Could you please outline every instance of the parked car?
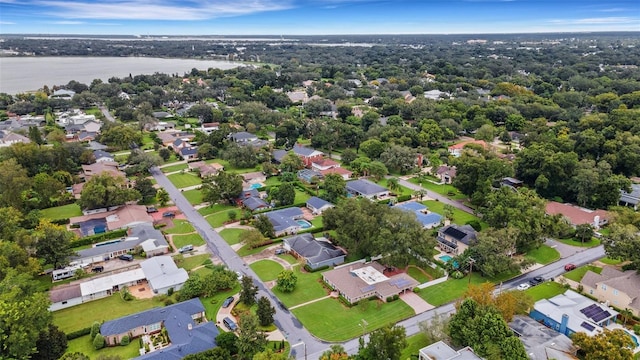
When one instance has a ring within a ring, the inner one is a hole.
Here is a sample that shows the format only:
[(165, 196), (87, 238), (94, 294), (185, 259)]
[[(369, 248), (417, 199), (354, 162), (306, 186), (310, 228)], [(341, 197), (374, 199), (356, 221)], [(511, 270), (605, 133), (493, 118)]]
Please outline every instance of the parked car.
[(175, 216), (175, 212), (171, 211), (166, 211), (168, 212), (165, 212), (161, 215), (164, 217), (174, 218)]
[(118, 257), (120, 260), (129, 261), (133, 261), (134, 259), (133, 255), (127, 254), (123, 254)]
[(159, 211), (154, 207), (147, 207), (146, 211), (148, 212), (146, 213), (155, 213)]
[(275, 250), (275, 255), (280, 255), (285, 254), (288, 252), (285, 249), (281, 248)]
[(193, 250), (193, 245), (189, 244), (184, 246), (179, 249), (179, 253), (183, 253), (188, 252)]
[(564, 266), (565, 271), (570, 271), (576, 269), (576, 265), (572, 264), (573, 263), (569, 263)]
[(544, 282), (545, 281), (543, 277), (539, 276), (535, 276), (531, 281), (530, 279), (529, 284), (532, 286), (540, 285), (539, 284)]
[(224, 325), (231, 331), (235, 331), (237, 329), (237, 325), (236, 324), (231, 318), (227, 317), (226, 316), (223, 320)]
[(244, 275), (240, 272), (238, 271), (236, 272), (238, 281), (241, 281)]
[(92, 272), (97, 273), (99, 273), (103, 271), (104, 270), (104, 266), (103, 266), (99, 265), (101, 266), (96, 266), (92, 268)]
[(223, 308), (227, 308), (228, 307), (233, 303), (234, 299), (234, 297), (229, 297), (227, 298), (226, 298), (222, 305)]
[(519, 285), (518, 285), (517, 289), (521, 291), (523, 291), (529, 289), (531, 286), (527, 283), (523, 283)]

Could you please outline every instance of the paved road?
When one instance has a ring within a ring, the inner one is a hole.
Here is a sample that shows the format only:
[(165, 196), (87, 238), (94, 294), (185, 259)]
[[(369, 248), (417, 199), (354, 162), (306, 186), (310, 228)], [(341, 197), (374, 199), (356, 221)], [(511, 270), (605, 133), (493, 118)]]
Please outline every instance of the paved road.
[(115, 122), (116, 120), (110, 113), (107, 108), (103, 105), (99, 105), (98, 107), (107, 120), (111, 122)]
[[(308, 353), (316, 353), (320, 354), (328, 348), (329, 344), (321, 341), (312, 336), (290, 312), (284, 311), (276, 305), (277, 299), (252, 270), (210, 225), (201, 214), (197, 212), (181, 193), (158, 168), (154, 167), (150, 171), (158, 184), (168, 192), (170, 197), (206, 242), (210, 250), (226, 264), (231, 270), (240, 272), (253, 278), (255, 283), (259, 290), (258, 296), (267, 296), (277, 310), (273, 320), (291, 344), (304, 343)], [(304, 352), (300, 346), (295, 349), (297, 359), (304, 359)]]
[(439, 201), (445, 204), (449, 204), (453, 206), (458, 209), (477, 216), (474, 211), (474, 210), (456, 201), (452, 200), (447, 197), (434, 192), (420, 186), (412, 183), (406, 180), (398, 179), (399, 184), (408, 188), (415, 191), (422, 190), (426, 191), (427, 196), (431, 198)]

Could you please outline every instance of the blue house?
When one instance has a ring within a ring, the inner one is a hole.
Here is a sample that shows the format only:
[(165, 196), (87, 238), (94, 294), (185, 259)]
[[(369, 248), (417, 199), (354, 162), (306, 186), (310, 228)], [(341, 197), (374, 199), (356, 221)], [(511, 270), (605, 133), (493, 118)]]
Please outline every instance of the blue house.
[(530, 317), (563, 334), (569, 336), (577, 332), (583, 332), (590, 336), (597, 334), (604, 327), (615, 322), (618, 312), (604, 305), (590, 299), (571, 290), (568, 290), (563, 294), (558, 295), (550, 299), (545, 299), (537, 301), (534, 306), (534, 310), (531, 311)]
[(310, 210), (311, 210), (314, 215), (318, 215), (325, 211), (326, 210), (335, 206), (335, 205), (325, 200), (315, 196), (312, 196), (312, 197), (308, 199), (306, 203), (306, 207)]
[(362, 179), (346, 182), (346, 190), (354, 196), (362, 196), (371, 199), (383, 197), (389, 195), (389, 190), (383, 187), (368, 180)]
[(214, 323), (206, 321), (205, 309), (200, 300), (196, 298), (187, 301), (134, 314), (103, 323), (100, 328), (100, 333), (105, 339), (107, 346), (115, 346), (119, 345), (123, 337), (127, 335), (130, 339), (161, 332), (165, 328), (171, 342), (168, 346), (160, 348), (151, 344), (154, 350), (139, 357), (136, 359), (179, 360), (188, 355), (201, 352), (216, 347), (215, 339), (219, 332)]
[(437, 226), (441, 224), (443, 217), (439, 214), (433, 212), (429, 212), (426, 206), (417, 202), (408, 202), (396, 205), (395, 207), (404, 211), (411, 212), (415, 214), (418, 221), (422, 224), (424, 229), (430, 229)]
[(275, 235), (279, 236), (287, 234), (295, 234), (303, 228), (304, 225), (306, 229), (311, 225), (305, 220), (303, 220), (303, 213), (301, 209), (297, 207), (292, 207), (263, 213), (255, 216), (263, 215), (267, 216), (274, 228)]
[(345, 258), (346, 254), (343, 250), (336, 247), (326, 239), (322, 238), (316, 239), (311, 233), (306, 233), (287, 238), (283, 240), (284, 248), (297, 258), (303, 259), (311, 269), (317, 269), (324, 266), (334, 266), (343, 263)]

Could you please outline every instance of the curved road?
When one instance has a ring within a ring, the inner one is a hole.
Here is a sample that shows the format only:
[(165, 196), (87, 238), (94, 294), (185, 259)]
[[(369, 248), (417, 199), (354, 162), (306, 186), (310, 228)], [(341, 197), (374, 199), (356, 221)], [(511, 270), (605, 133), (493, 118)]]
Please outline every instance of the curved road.
[[(197, 212), (181, 193), (156, 166), (149, 170), (157, 182), (157, 183), (169, 193), (170, 197), (178, 207), (192, 223), (197, 231), (203, 238), (213, 253), (217, 256), (231, 269), (252, 277), (259, 290), (259, 296), (265, 296), (271, 300), (273, 304), (278, 304), (278, 300), (251, 269), (209, 224), (201, 214)], [(292, 354), (298, 359), (318, 359), (323, 352), (328, 349), (331, 343), (320, 341), (308, 332), (294, 315), (276, 306), (277, 311), (274, 317), (274, 322), (283, 333), (292, 347)], [(564, 264), (571, 263), (580, 266), (592, 262), (605, 256), (604, 247), (601, 245), (597, 247), (582, 250), (574, 254), (535, 270), (505, 282), (498, 286), (496, 291), (515, 289), (521, 282), (527, 282), (535, 276), (542, 276), (546, 279), (559, 276), (564, 273)], [(407, 337), (420, 332), (418, 323), (431, 319), (435, 313), (448, 314), (455, 311), (454, 303), (452, 302), (409, 318), (397, 324), (406, 328)], [(358, 350), (359, 343), (357, 338), (341, 343), (350, 354), (355, 354)], [(438, 198), (442, 196), (429, 191), (429, 197)], [(455, 207), (460, 208), (461, 204), (452, 202)], [(409, 183), (412, 189), (419, 186)], [(445, 198), (448, 204), (451, 200)], [(406, 186), (401, 180), (401, 185)]]

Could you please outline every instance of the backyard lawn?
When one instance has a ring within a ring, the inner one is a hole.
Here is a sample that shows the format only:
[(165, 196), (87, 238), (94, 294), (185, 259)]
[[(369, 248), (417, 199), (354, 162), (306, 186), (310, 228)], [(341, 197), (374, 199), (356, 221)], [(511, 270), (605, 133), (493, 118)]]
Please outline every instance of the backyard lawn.
[(198, 189), (193, 189), (186, 191), (182, 192), (182, 195), (188, 200), (191, 205), (197, 205), (202, 203), (203, 201), (203, 197), (202, 190)]
[(251, 268), (258, 276), (263, 282), (269, 281), (276, 280), (279, 273), (285, 269), (280, 264), (272, 260), (264, 259), (266, 260), (260, 260), (249, 265)]
[(368, 301), (350, 308), (346, 306), (337, 299), (328, 298), (291, 310), (301, 322), (314, 336), (327, 341), (343, 341), (360, 336), (364, 332), (361, 323), (363, 319), (367, 322), (366, 333), (386, 325), (394, 323), (414, 315), (413, 309), (404, 302), (400, 300), (389, 303), (384, 303), (377, 300)]
[(419, 185), (428, 190), (450, 198), (454, 200), (460, 200), (468, 198), (452, 185), (448, 184), (439, 185), (433, 183), (429, 181), (425, 181), (421, 183), (419, 177), (414, 177), (410, 179), (409, 178), (409, 182)]
[(139, 349), (139, 341), (136, 339), (126, 346), (122, 346), (106, 347), (100, 350), (96, 350), (93, 345), (90, 335), (87, 335), (68, 341), (68, 347), (66, 353), (72, 353), (77, 352), (86, 355), (91, 359), (95, 359), (99, 356), (105, 357), (108, 356), (117, 356), (122, 359), (131, 359), (140, 356)]
[(584, 242), (584, 243), (579, 240), (575, 238), (561, 239), (557, 240), (567, 245), (575, 246), (580, 247), (584, 247), (589, 248), (599, 246), (601, 242), (599, 238), (592, 237), (591, 241), (587, 242)]
[(168, 234), (185, 234), (194, 232), (195, 230), (189, 221), (186, 220), (176, 219), (173, 220), (174, 225), (173, 227), (164, 229), (164, 232)]
[(186, 245), (190, 245), (197, 246), (204, 245), (205, 243), (202, 237), (199, 234), (195, 233), (194, 234), (180, 235), (173, 235), (172, 239), (175, 246), (178, 249)]
[(561, 257), (557, 250), (546, 245), (542, 245), (538, 248), (530, 251), (526, 254), (526, 258), (530, 259), (540, 264), (546, 265), (547, 264), (557, 260)]
[(571, 280), (578, 282), (582, 281), (581, 280), (588, 270), (590, 270), (598, 274), (600, 274), (603, 268), (591, 265), (586, 265), (577, 268), (564, 274), (564, 277)]
[(295, 195), (294, 204), (297, 204), (306, 203), (306, 201), (312, 196), (305, 192), (295, 189)]
[(79, 205), (75, 203), (56, 207), (54, 207), (40, 210), (40, 214), (41, 218), (47, 218), (52, 220), (65, 219), (77, 216), (81, 216), (82, 212)]
[(548, 299), (557, 295), (564, 293), (567, 289), (562, 285), (556, 282), (551, 281), (547, 281), (543, 283), (526, 290), (526, 293), (532, 297), (535, 302), (542, 299)]
[(196, 175), (192, 173), (177, 173), (166, 176), (178, 189), (202, 184), (201, 179)]
[(131, 301), (123, 301), (119, 292), (103, 299), (96, 300), (53, 312), (53, 321), (63, 332), (67, 333), (79, 330), (90, 326), (96, 321), (100, 322), (114, 319), (163, 305), (160, 301), (152, 299), (135, 299)]
[(181, 164), (168, 165), (161, 168), (161, 170), (163, 173), (167, 173), (179, 171), (184, 170), (188, 168), (188, 165), (185, 163), (179, 163)]
[(238, 210), (238, 215), (239, 213), (241, 209), (240, 209), (235, 206), (227, 204), (212, 204), (214, 205), (207, 206), (199, 209), (198, 211), (201, 215), (205, 216), (208, 215), (225, 210), (234, 209)]
[(229, 228), (227, 229), (223, 229), (223, 230), (219, 232), (220, 236), (230, 245), (240, 243), (240, 237), (241, 237), (243, 233), (247, 232), (249, 230), (241, 229)]
[(418, 353), (420, 349), (429, 345), (430, 345), (427, 339), (425, 334), (421, 332), (414, 335), (406, 337), (407, 343), (407, 347), (403, 350), (401, 354), (400, 359), (412, 359), (418, 356)]
[[(461, 297), (468, 287), (469, 280), (468, 276), (461, 279), (455, 279), (451, 278), (445, 282), (421, 289), (418, 295), (430, 304), (437, 307), (455, 300)], [(486, 278), (479, 275), (481, 274), (473, 272), (471, 276), (471, 283), (477, 285), (486, 282), (490, 281)]]
[[(321, 283), (322, 272), (309, 273), (305, 271), (302, 271), (300, 265), (294, 268), (295, 274), (298, 278), (296, 287), (294, 291), (289, 293), (284, 293), (276, 288), (272, 289), (275, 295), (288, 307), (300, 304), (328, 295), (329, 292)], [(316, 313), (316, 315), (322, 313)]]
[[(460, 225), (463, 225), (470, 221), (474, 220), (478, 221), (483, 229), (487, 228), (488, 224), (483, 221), (481, 221), (478, 217), (458, 209), (454, 207), (453, 212), (453, 223)], [(428, 207), (428, 210), (432, 211), (441, 215), (444, 215), (444, 208), (445, 204), (439, 201), (431, 200), (422, 201), (421, 203)]]
[(190, 271), (199, 266), (206, 264), (208, 259), (210, 259), (210, 255), (206, 254), (197, 255), (193, 256), (183, 257), (182, 260), (176, 260), (178, 267), (183, 268), (188, 271)]
[(225, 210), (210, 214), (205, 217), (207, 221), (213, 228), (217, 228), (222, 226), (225, 222), (229, 221), (229, 215), (228, 217), (229, 212), (235, 211), (239, 218), (241, 214), (238, 209), (228, 209), (230, 210)]
[(429, 275), (422, 271), (423, 270), (418, 267), (413, 265), (410, 265), (407, 270), (407, 274), (411, 277), (416, 280), (421, 284), (433, 280)]

